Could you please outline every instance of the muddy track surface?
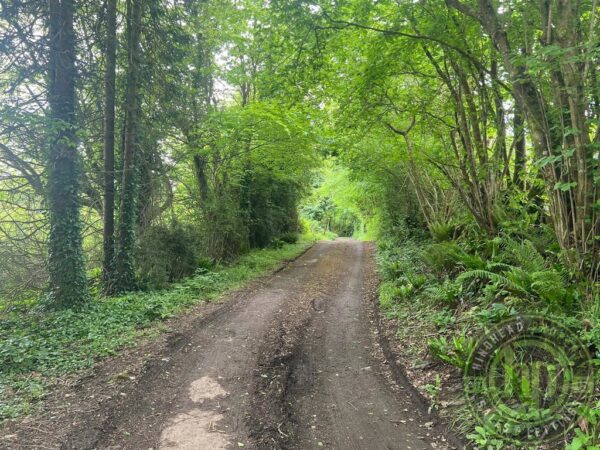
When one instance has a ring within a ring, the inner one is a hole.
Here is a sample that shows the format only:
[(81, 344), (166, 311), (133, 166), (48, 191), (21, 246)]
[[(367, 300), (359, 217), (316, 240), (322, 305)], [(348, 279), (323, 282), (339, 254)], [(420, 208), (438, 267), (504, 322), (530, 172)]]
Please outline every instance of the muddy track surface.
[(319, 242), (298, 259), (256, 286), (238, 292), (209, 314), (195, 320), (180, 333), (171, 335), (167, 351), (151, 359), (138, 376), (134, 388), (103, 403), (101, 408), (79, 420), (65, 436), (58, 448), (71, 449), (193, 450), (242, 448), (249, 449), (409, 449), (454, 448), (456, 442), (435, 418), (427, 414), (426, 407), (402, 377), (394, 376), (379, 345), (373, 299), (376, 282), (371, 245), (350, 239)]

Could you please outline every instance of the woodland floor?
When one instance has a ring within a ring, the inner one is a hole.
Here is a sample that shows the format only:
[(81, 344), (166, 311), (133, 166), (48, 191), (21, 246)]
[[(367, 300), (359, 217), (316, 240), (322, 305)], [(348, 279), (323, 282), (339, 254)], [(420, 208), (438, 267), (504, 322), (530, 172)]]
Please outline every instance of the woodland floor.
[(379, 330), (375, 299), (377, 282), (374, 266), (372, 245), (347, 238), (318, 243), (281, 270), (225, 297), (219, 304), (200, 305), (170, 324), (176, 331), (161, 339), (155, 339), (99, 365), (88, 378), (71, 381), (55, 391), (48, 400), (44, 414), (6, 428), (0, 447), (14, 449), (78, 449), (187, 450), (239, 448), (255, 449), (432, 449), (456, 448), (460, 445), (434, 415), (428, 414), (426, 405), (403, 375)]

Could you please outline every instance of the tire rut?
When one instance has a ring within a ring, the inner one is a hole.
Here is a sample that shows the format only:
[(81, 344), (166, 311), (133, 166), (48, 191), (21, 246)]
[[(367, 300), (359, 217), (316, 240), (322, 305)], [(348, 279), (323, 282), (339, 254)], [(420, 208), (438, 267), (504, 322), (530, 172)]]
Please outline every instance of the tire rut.
[(296, 260), (257, 285), (241, 290), (224, 299), (223, 305), (207, 317), (200, 317), (191, 328), (173, 334), (164, 353), (151, 359), (134, 385), (103, 406), (101, 411), (86, 419), (85, 425), (71, 433), (61, 449), (112, 449), (135, 450), (152, 448), (198, 450), (203, 449), (238, 448), (238, 443), (249, 446), (249, 431), (244, 423), (259, 347), (272, 317), (283, 308), (288, 300), (302, 292), (304, 283), (313, 276), (314, 265), (303, 262), (321, 258), (328, 246), (317, 244)]
[[(453, 440), (434, 415), (430, 415), (405, 378), (394, 378), (378, 344), (371, 300), (377, 284), (370, 245), (347, 239), (338, 239), (322, 263), (323, 269), (312, 282), (324, 288), (311, 292), (309, 287), (303, 302), (289, 306), (288, 314), (281, 314), (275, 319), (279, 322), (262, 348), (260, 366), (265, 370), (256, 381), (254, 410), (262, 413), (250, 423), (257, 448), (296, 449), (324, 448), (339, 449), (410, 449), (453, 448), (448, 442)], [(277, 357), (282, 348), (286, 348), (287, 361), (285, 365), (278, 364)]]
[(141, 449), (188, 450), (245, 448), (254, 449), (402, 449), (447, 448), (443, 429), (430, 426), (433, 420), (413, 396), (407, 382), (400, 380), (394, 385), (376, 340), (371, 298), (377, 284), (370, 245), (347, 239), (320, 242), (282, 270), (263, 280), (228, 296), (222, 305), (207, 316), (197, 318), (171, 335), (164, 350), (150, 358), (135, 381), (126, 387), (115, 385), (118, 391), (97, 410), (85, 416), (61, 447), (65, 449), (137, 450)]

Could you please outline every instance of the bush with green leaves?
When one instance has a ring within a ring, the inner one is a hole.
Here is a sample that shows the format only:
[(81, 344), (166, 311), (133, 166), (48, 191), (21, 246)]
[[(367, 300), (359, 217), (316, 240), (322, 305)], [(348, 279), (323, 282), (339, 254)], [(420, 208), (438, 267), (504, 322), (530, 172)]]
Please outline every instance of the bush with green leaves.
[(139, 237), (136, 256), (138, 279), (141, 286), (147, 288), (162, 288), (171, 283), (193, 274), (199, 263), (201, 252), (201, 238), (199, 233), (193, 226), (176, 223), (170, 226), (160, 225), (147, 227)]
[(455, 241), (444, 242), (428, 245), (425, 250), (423, 257), (424, 261), (432, 271), (440, 275), (447, 274), (454, 274), (462, 268), (468, 268), (473, 269), (485, 267), (485, 263), (479, 255), (475, 254), (471, 254), (466, 251)]
[(458, 237), (459, 225), (452, 221), (447, 221), (445, 222), (434, 222), (429, 225), (429, 229), (432, 236), (435, 241), (438, 242), (452, 241)]
[(600, 449), (600, 401), (592, 406), (585, 406), (581, 408), (582, 418), (579, 423), (579, 427), (575, 430), (575, 434), (570, 443), (566, 446), (566, 450), (596, 450)]

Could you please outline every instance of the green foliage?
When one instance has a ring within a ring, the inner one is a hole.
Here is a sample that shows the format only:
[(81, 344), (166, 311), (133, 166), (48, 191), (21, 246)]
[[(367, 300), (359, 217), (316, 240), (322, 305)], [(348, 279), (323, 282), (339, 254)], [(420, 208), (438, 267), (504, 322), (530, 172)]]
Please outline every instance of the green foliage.
[(364, 227), (365, 220), (358, 205), (361, 200), (361, 196), (357, 191), (357, 185), (350, 178), (349, 172), (341, 167), (334, 165), (334, 161), (327, 161), (325, 167), (317, 175), (313, 191), (310, 197), (304, 200), (300, 213), (306, 218), (317, 223), (324, 232), (332, 232), (339, 236), (350, 237), (354, 236), (359, 237)]
[(500, 322), (507, 320), (516, 315), (516, 310), (512, 307), (508, 307), (501, 303), (493, 303), (487, 308), (475, 311), (475, 317), (477, 322), (487, 327)]
[(298, 242), (299, 236), (297, 232), (286, 232), (279, 237), (279, 239), (285, 243), (290, 244), (294, 244)]
[[(146, 229), (140, 236), (136, 255), (138, 278), (141, 287), (154, 289), (166, 287), (170, 283), (177, 281), (193, 274), (199, 264), (201, 249), (201, 239), (197, 230), (192, 227), (176, 223), (171, 226), (153, 226)], [(208, 268), (206, 263), (202, 266)]]
[(438, 398), (442, 390), (440, 374), (436, 375), (435, 384), (427, 384), (422, 387), (428, 393), (430, 397), (431, 403), (429, 410), (430, 413), (432, 409), (436, 408), (437, 404)]
[(448, 278), (446, 278), (437, 283), (431, 283), (425, 290), (425, 294), (433, 301), (439, 304), (453, 305), (458, 299), (462, 287), (460, 283)]
[(391, 281), (387, 281), (382, 283), (381, 283), (378, 289), (380, 306), (383, 310), (387, 310), (391, 309), (394, 305), (396, 300), (403, 297), (402, 296), (399, 286), (398, 288), (395, 283)]
[(483, 448), (487, 450), (500, 450), (506, 447), (506, 443), (501, 439), (499, 439), (496, 435), (492, 435), (487, 429), (481, 426), (476, 426), (473, 431), (466, 436), (473, 441), (479, 448)]
[(444, 337), (439, 337), (433, 338), (428, 341), (428, 347), (430, 352), (437, 358), (462, 370), (465, 368), (473, 349), (474, 349), (475, 343), (474, 339), (466, 335), (463, 334), (452, 337), (451, 341)]
[(475, 270), (485, 268), (486, 265), (483, 259), (477, 254), (468, 253), (456, 242), (444, 242), (430, 245), (429, 245), (424, 256), (425, 261), (433, 271), (440, 273), (454, 273), (462, 268), (466, 268)]
[[(552, 251), (539, 251), (554, 248), (551, 243), (537, 246), (534, 242), (546, 243), (546, 233), (531, 232), (532, 240), (524, 238), (521, 234), (490, 237), (467, 229), (456, 240), (437, 242), (394, 239), (380, 240), (377, 260), (382, 282), (379, 292), (381, 307), (387, 317), (398, 321), (398, 333), (405, 345), (412, 345), (406, 353), (423, 355), (424, 351), (435, 360), (454, 367), (460, 371), (464, 370), (475, 344), (474, 336), (478, 336), (491, 326), (524, 312), (545, 313), (577, 330), (592, 350), (600, 347), (600, 309), (598, 299), (590, 303), (587, 310), (577, 312), (581, 306), (582, 287), (569, 282), (571, 276)], [(504, 449), (508, 444), (485, 427), (474, 427), (474, 421), (467, 409), (458, 409), (459, 423), (476, 448)], [(598, 445), (592, 438), (596, 432), (593, 412), (591, 418), (582, 423), (585, 430), (579, 429), (571, 445), (575, 448)], [(428, 384), (422, 388), (433, 397), (433, 407), (438, 390), (436, 385)], [(414, 340), (426, 342), (426, 349), (420, 344), (415, 344)], [(411, 289), (405, 293), (400, 288), (411, 285)], [(579, 314), (584, 321), (575, 318), (573, 314)], [(530, 414), (544, 413), (536, 410)], [(409, 330), (404, 330), (410, 322)]]
[(527, 240), (523, 240), (519, 243), (517, 240), (508, 238), (503, 240), (506, 252), (505, 256), (507, 260), (521, 267), (528, 272), (542, 272), (547, 266), (545, 259), (543, 257), (535, 247), (531, 241)]
[(457, 231), (457, 225), (452, 222), (434, 222), (429, 225), (429, 229), (431, 233), (434, 240), (438, 242), (450, 241), (456, 237)]
[(456, 321), (452, 311), (449, 309), (443, 309), (433, 314), (433, 323), (441, 330), (445, 330), (449, 328), (449, 326), (453, 325)]
[(246, 172), (241, 185), (241, 213), (245, 220), (245, 225), (248, 230), (249, 245), (253, 248), (260, 248), (268, 246), (273, 239), (279, 239), (283, 235), (291, 236), (298, 228), (298, 220), (296, 208), (301, 192), (301, 186), (288, 180), (279, 180), (270, 176), (263, 176), (258, 172)]
[(314, 240), (314, 241), (323, 239), (326, 240), (332, 240), (339, 236), (330, 231), (325, 231), (322, 227), (320, 223), (316, 222), (305, 217), (300, 216), (299, 221), (299, 226), (303, 236), (308, 240)]
[(498, 291), (504, 289), (514, 296), (520, 296), (543, 300), (550, 306), (570, 309), (577, 298), (576, 289), (568, 283), (566, 275), (553, 268), (546, 268), (546, 262), (530, 241), (525, 241), (518, 243), (512, 240), (508, 240), (505, 249), (505, 253), (501, 255), (507, 261), (515, 265), (504, 263), (487, 263), (488, 270), (475, 269), (464, 272), (457, 279), (460, 283), (475, 279), (484, 280), (496, 286)]
[(600, 449), (600, 402), (597, 402), (593, 407), (585, 406), (582, 412), (582, 419), (579, 424), (579, 428), (575, 429), (575, 435), (571, 441), (566, 447), (566, 450), (596, 450)]
[(503, 286), (518, 293), (526, 294), (526, 292), (521, 286), (512, 282), (511, 279), (499, 274), (490, 271), (484, 270), (471, 270), (461, 274), (457, 279), (457, 281), (462, 282), (468, 281), (474, 279), (485, 279), (501, 287)]
[(193, 168), (185, 173), (188, 187), (176, 193), (176, 198), (182, 202), (177, 210), (179, 217), (199, 227), (204, 254), (217, 261), (232, 259), (252, 248), (263, 248), (277, 243), (281, 236), (300, 231), (297, 207), (311, 179), (311, 172), (318, 162), (314, 151), (312, 135), (307, 132), (306, 116), (277, 102), (257, 101), (243, 107), (230, 106), (224, 109), (211, 111), (205, 119), (195, 124), (191, 130), (186, 130), (188, 141), (185, 146), (177, 147), (176, 154), (179, 158), (189, 158), (193, 163)]
[(201, 237), (201, 246), (205, 255), (209, 258), (216, 261), (227, 261), (232, 260), (239, 255), (248, 251), (250, 247), (249, 244), (248, 229), (245, 225), (244, 220), (240, 213), (237, 200), (228, 193), (219, 196), (219, 198), (212, 196), (206, 200), (202, 207), (201, 220), (199, 224)]
[[(3, 373), (15, 369), (1, 393), (21, 399), (0, 414), (17, 414), (28, 401), (39, 397), (43, 380), (18, 378), (36, 369), (60, 373), (89, 365), (94, 358), (133, 341), (136, 328), (170, 316), (193, 300), (234, 284), (233, 269), (220, 266), (257, 247), (283, 253), (299, 232), (328, 240), (338, 235), (378, 241), (377, 263), (382, 282), (379, 291), (381, 305), (390, 317), (424, 321), (441, 335), (430, 349), (441, 359), (459, 367), (470, 345), (466, 337), (518, 312), (541, 311), (584, 323), (583, 337), (596, 351), (600, 346), (597, 282), (600, 233), (597, 121), (598, 116), (595, 39), (599, 25), (590, 2), (558, 2), (547, 15), (545, 2), (512, 2), (508, 9), (489, 2), (462, 2), (464, 12), (447, 2), (364, 2), (326, 3), (202, 1), (198, 2), (150, 2), (144, 21), (138, 95), (126, 95), (125, 83), (132, 61), (121, 51), (117, 65), (117, 132), (114, 142), (124, 142), (131, 117), (120, 105), (138, 103), (134, 169), (123, 171), (124, 160), (117, 158), (117, 187), (121, 207), (116, 289), (159, 288), (175, 282), (171, 292), (132, 294), (86, 304), (85, 272), (97, 276), (102, 236), (97, 226), (102, 216), (102, 160), (104, 40), (104, 2), (75, 2), (76, 55), (71, 55), (83, 69), (75, 82), (75, 111), (48, 119), (47, 99), (39, 96), (53, 83), (41, 61), (48, 61), (46, 34), (21, 32), (46, 29), (47, 11), (42, 2), (18, 2), (2, 11), (2, 49), (0, 85), (0, 287), (3, 341), (0, 350)], [(38, 314), (36, 296), (49, 287), (48, 307), (79, 306), (84, 309)], [(503, 445), (478, 428), (470, 437), (483, 448)], [(262, 264), (248, 259), (238, 277), (243, 279)], [(572, 445), (591, 445), (583, 429)], [(119, 49), (131, 33), (119, 33)], [(497, 45), (502, 36), (510, 45)]]

